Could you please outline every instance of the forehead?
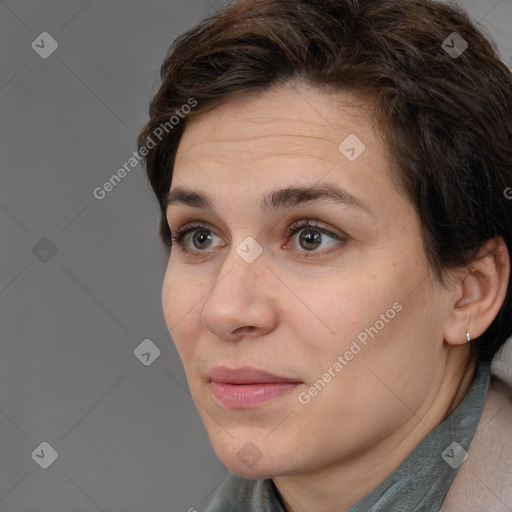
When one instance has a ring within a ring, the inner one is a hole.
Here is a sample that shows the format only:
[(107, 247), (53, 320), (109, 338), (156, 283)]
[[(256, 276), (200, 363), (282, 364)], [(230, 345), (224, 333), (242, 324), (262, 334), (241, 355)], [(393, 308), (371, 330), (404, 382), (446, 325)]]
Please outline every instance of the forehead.
[(229, 199), (225, 207), (257, 209), (275, 190), (296, 187), (306, 188), (324, 184), (338, 186), (346, 193), (360, 199), (363, 205), (374, 205), (368, 211), (378, 211), (382, 214), (405, 206), (398, 203), (397, 190), (390, 175), (389, 159), (374, 120), (370, 115), (372, 104), (346, 93), (335, 93), (308, 87), (298, 88), (284, 87), (267, 93), (249, 94), (232, 99), (217, 108), (189, 119), (176, 155), (171, 189), (184, 188), (210, 198), (217, 206)]
[(350, 135), (354, 135), (372, 150), (383, 149), (374, 122), (369, 113), (370, 103), (348, 93), (326, 91), (305, 86), (299, 87), (283, 87), (268, 92), (247, 94), (229, 100), (223, 105), (189, 120), (178, 149), (175, 161), (177, 165), (188, 158), (216, 159), (233, 164), (241, 164), (245, 161), (286, 158), (314, 158), (336, 163), (340, 157), (339, 145)]

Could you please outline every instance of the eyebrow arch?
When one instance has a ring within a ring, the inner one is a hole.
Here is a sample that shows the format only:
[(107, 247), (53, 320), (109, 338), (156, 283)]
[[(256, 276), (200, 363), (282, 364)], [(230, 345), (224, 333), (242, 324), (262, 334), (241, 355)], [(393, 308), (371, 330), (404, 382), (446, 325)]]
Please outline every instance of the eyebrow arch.
[[(316, 200), (326, 200), (342, 204), (356, 208), (368, 214), (373, 216), (371, 209), (360, 199), (347, 191), (334, 184), (328, 183), (303, 187), (290, 187), (273, 191), (264, 196), (260, 204), (260, 208), (263, 213), (272, 210), (285, 209)], [(206, 210), (213, 211), (214, 209), (213, 204), (208, 197), (204, 193), (186, 188), (178, 188), (170, 191), (167, 199), (166, 208), (174, 204), (179, 204)]]

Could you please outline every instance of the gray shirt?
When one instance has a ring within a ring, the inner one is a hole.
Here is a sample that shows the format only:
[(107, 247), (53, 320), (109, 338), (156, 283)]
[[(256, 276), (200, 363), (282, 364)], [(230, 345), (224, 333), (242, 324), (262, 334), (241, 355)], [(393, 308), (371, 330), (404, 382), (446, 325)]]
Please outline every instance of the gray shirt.
[[(490, 363), (480, 363), (476, 371), (474, 379), (464, 399), (448, 418), (423, 439), (420, 443), (387, 479), (344, 512), (438, 512), (458, 469), (465, 459), (466, 452), (472, 439), (482, 412), (490, 380)], [(219, 488), (206, 512), (286, 512), (276, 487), (271, 478), (258, 480), (243, 479), (231, 472)]]

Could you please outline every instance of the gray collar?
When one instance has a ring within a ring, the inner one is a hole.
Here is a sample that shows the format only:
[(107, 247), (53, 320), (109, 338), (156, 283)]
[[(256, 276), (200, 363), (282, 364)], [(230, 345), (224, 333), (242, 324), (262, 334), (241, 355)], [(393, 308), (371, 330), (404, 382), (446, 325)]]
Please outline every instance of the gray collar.
[[(465, 459), (465, 455), (477, 427), (483, 408), (490, 380), (490, 363), (480, 363), (478, 367), (473, 381), (464, 399), (448, 418), (429, 434), (423, 440), (385, 481), (349, 508), (346, 512), (375, 512), (382, 511), (405, 512), (429, 512), (438, 511), (460, 466)], [(271, 479), (257, 480), (245, 479), (230, 473), (217, 492), (206, 512), (286, 512), (276, 488)]]

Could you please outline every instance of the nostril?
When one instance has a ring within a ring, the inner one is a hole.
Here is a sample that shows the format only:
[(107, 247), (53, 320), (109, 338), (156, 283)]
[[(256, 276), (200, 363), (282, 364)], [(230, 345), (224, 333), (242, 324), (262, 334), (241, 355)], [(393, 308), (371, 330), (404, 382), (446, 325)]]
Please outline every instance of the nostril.
[(233, 334), (244, 334), (253, 332), (256, 328), (255, 326), (245, 326), (238, 328), (233, 331)]

